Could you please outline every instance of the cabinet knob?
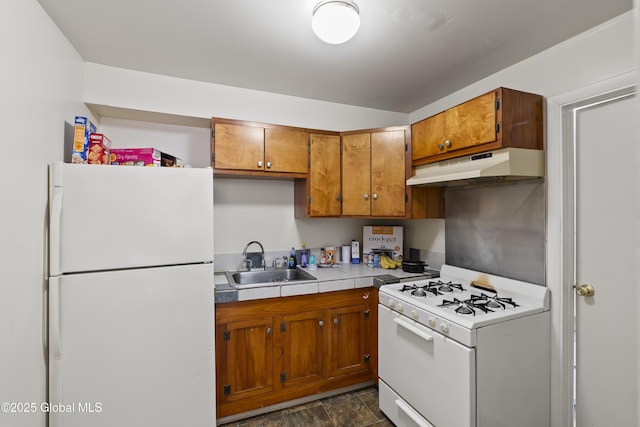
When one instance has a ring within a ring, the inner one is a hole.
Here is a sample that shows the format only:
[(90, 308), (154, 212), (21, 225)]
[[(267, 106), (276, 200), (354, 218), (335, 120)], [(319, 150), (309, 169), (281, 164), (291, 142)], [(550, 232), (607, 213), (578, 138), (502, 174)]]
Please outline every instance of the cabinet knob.
[(334, 318), (333, 321), (333, 322), (336, 326), (338, 323), (338, 318)]
[(261, 168), (262, 166), (263, 168), (263, 163), (262, 161), (258, 161), (257, 166)]
[(377, 200), (378, 197), (376, 193), (375, 192), (372, 196), (373, 199), (376, 200)]
[(440, 151), (444, 149), (444, 145), (441, 143), (439, 143), (438, 146), (438, 150), (440, 150)]
[(271, 168), (272, 163), (269, 161), (266, 163), (266, 167), (268, 168)]
[(266, 331), (267, 334), (271, 334), (272, 332), (272, 328), (268, 327)]
[(368, 200), (369, 198), (368, 194), (365, 193), (364, 196), (364, 200)]
[(448, 140), (446, 140), (444, 144), (445, 144), (446, 147), (450, 147), (451, 146), (451, 142)]
[(320, 327), (324, 326), (324, 323), (321, 319), (318, 323)]

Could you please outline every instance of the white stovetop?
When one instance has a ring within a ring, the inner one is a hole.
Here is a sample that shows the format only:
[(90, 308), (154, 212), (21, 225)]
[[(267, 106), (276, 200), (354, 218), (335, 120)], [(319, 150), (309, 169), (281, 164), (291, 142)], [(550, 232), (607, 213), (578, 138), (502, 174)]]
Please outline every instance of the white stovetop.
[[(442, 318), (466, 328), (471, 329), (506, 320), (548, 310), (549, 306), (548, 288), (538, 285), (446, 265), (441, 268), (441, 277), (437, 279), (411, 281), (399, 284), (384, 285), (380, 289), (380, 300), (382, 304), (389, 305), (386, 296), (434, 314)], [(453, 308), (438, 307), (446, 300), (451, 301), (455, 298), (461, 301), (469, 299), (471, 295), (492, 294), (471, 286), (472, 281), (487, 284), (495, 289), (499, 297), (510, 298), (519, 306), (513, 307), (505, 303), (505, 309), (499, 309), (486, 313), (480, 309), (475, 309), (475, 315), (456, 313)], [(454, 290), (454, 292), (436, 296), (428, 293), (426, 297), (414, 296), (409, 292), (401, 292), (404, 285), (415, 285), (419, 287), (438, 280), (445, 282), (460, 283), (465, 291)], [(409, 312), (406, 306), (403, 311)]]

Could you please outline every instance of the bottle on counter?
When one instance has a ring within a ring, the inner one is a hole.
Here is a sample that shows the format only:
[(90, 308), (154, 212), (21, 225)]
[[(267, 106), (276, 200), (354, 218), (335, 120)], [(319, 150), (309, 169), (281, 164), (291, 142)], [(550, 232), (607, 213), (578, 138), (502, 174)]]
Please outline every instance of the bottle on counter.
[(301, 266), (302, 268), (306, 268), (307, 266), (307, 256), (305, 244), (302, 244), (301, 261)]
[(312, 254), (309, 257), (308, 266), (309, 270), (315, 270), (317, 269), (316, 260), (316, 256)]
[(291, 250), (289, 257), (288, 264), (288, 268), (291, 269), (295, 269), (296, 267), (296, 252), (294, 247), (292, 247)]

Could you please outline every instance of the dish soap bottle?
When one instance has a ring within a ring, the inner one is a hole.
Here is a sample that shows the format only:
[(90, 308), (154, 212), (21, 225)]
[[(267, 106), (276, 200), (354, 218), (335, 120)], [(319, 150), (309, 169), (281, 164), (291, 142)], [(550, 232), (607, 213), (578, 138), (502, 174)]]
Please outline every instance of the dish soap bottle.
[(306, 268), (307, 266), (307, 256), (305, 244), (302, 244), (301, 261), (301, 266), (302, 268)]
[(288, 262), (288, 265), (289, 269), (295, 269), (296, 267), (296, 254), (294, 246), (293, 248), (292, 246)]

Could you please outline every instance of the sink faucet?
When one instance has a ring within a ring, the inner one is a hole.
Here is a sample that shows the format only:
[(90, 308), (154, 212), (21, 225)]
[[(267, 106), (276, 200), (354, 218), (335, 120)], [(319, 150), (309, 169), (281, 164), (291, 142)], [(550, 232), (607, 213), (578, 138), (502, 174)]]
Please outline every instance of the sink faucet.
[(265, 263), (264, 250), (263, 246), (260, 242), (256, 241), (250, 241), (245, 247), (243, 251), (244, 263), (246, 268), (250, 271), (253, 267), (253, 263), (250, 257), (247, 252), (248, 247), (253, 244), (258, 244), (261, 250), (260, 259), (260, 267), (265, 270)]

